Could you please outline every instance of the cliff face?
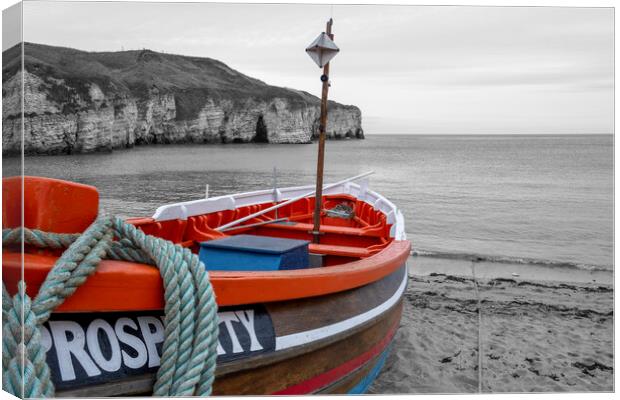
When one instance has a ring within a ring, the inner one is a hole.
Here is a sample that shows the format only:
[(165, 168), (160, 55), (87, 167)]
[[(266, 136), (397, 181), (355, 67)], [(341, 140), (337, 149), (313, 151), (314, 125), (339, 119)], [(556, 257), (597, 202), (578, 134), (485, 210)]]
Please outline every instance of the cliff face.
[[(254, 142), (277, 143), (307, 143), (318, 134), (319, 98), (304, 92), (270, 86), (233, 70), (217, 60), (156, 53), (148, 50), (107, 53), (91, 53), (64, 48), (25, 43), (24, 54), (25, 72), (20, 69), (19, 46), (3, 52), (3, 154), (19, 154), (21, 115), (20, 95), (22, 78), (24, 83), (24, 144), (26, 154), (66, 154), (108, 150), (152, 143), (235, 143)], [(329, 102), (327, 138), (363, 138), (360, 109)]]

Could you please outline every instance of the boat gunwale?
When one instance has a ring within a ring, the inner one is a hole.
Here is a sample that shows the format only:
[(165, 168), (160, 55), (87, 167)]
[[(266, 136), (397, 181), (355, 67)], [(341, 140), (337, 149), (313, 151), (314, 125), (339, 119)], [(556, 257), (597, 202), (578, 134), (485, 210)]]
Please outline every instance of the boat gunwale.
[[(151, 218), (155, 222), (161, 222), (178, 219), (185, 220), (189, 217), (198, 216), (226, 210), (232, 210), (242, 207), (289, 200), (306, 193), (315, 187), (311, 185), (305, 185), (253, 191), (169, 204), (158, 207)], [(391, 225), (390, 236), (396, 240), (406, 240), (404, 217), (396, 205), (384, 196), (368, 188), (366, 184), (362, 185), (352, 182), (347, 182), (325, 189), (322, 195), (349, 195), (368, 204), (386, 216), (386, 224)], [(307, 196), (310, 198), (315, 196)]]
[[(226, 306), (283, 301), (325, 295), (356, 288), (381, 279), (393, 272), (405, 263), (410, 253), (411, 245), (409, 241), (392, 241), (382, 251), (363, 259), (336, 266), (282, 271), (209, 271), (210, 280), (219, 306)], [(155, 310), (164, 309), (163, 286), (159, 272), (156, 268), (142, 264), (111, 260), (102, 260), (94, 274), (56, 309), (60, 312), (80, 312), (96, 310), (105, 311)], [(37, 259), (44, 263), (39, 265), (34, 275), (29, 279), (28, 292), (35, 295), (48, 272), (58, 257), (24, 254), (24, 263), (28, 264), (29, 259)], [(150, 289), (159, 293), (150, 299), (140, 298), (138, 309), (127, 297), (127, 293), (121, 296), (110, 295), (109, 291), (118, 286), (119, 281), (124, 283), (121, 292), (128, 286), (138, 289)], [(11, 276), (21, 277), (22, 258), (20, 253), (3, 253), (4, 278)], [(7, 279), (7, 288), (12, 294), (17, 288)], [(129, 281), (130, 273), (128, 266), (134, 264), (134, 280)], [(13, 254), (17, 257), (5, 257)]]

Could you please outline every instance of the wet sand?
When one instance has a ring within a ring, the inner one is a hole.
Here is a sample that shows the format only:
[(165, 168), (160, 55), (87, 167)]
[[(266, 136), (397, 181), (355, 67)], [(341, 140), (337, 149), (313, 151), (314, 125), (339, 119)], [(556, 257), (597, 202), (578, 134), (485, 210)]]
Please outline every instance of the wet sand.
[(611, 285), (592, 283), (564, 283), (548, 281), (534, 281), (515, 278), (476, 279), (438, 273), (423, 276), (415, 275), (410, 278), (405, 300), (403, 318), (392, 351), (380, 376), (370, 389), (369, 393), (380, 394), (417, 393), (532, 392), (595, 391), (613, 391), (613, 289)]

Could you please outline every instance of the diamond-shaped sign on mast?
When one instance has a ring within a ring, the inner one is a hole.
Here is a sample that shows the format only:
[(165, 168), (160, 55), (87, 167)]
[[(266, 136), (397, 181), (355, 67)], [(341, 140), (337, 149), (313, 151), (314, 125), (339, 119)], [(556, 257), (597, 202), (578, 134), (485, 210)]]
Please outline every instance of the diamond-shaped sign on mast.
[(314, 62), (322, 69), (332, 58), (336, 56), (339, 51), (339, 49), (326, 32), (322, 32), (306, 49), (307, 54), (311, 57)]
[(313, 218), (314, 225), (312, 233), (314, 243), (320, 243), (320, 229), (322, 209), (322, 198), (323, 180), (324, 158), (325, 139), (327, 124), (327, 100), (329, 85), (330, 87), (329, 74), (330, 61), (340, 50), (333, 41), (332, 27), (333, 21), (330, 17), (326, 27), (326, 31), (320, 34), (305, 50), (308, 54), (320, 68), (323, 68), (323, 74), (321, 77), (322, 85), (321, 108), (319, 130), (319, 136), (315, 200), (315, 208)]

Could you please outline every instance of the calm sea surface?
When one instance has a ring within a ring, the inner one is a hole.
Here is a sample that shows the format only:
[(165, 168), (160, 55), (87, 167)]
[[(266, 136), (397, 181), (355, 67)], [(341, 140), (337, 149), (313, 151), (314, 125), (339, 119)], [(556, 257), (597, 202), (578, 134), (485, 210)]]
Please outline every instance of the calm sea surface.
[[(326, 182), (331, 182), (371, 170), (376, 172), (371, 178), (371, 188), (385, 195), (401, 208), (406, 220), (408, 235), (419, 255), (466, 260), (474, 258), (504, 262), (547, 264), (562, 267), (611, 270), (613, 266), (613, 136), (409, 136), (379, 135), (362, 140), (327, 141), (326, 166)], [(277, 168), (277, 181), (280, 186), (313, 184), (316, 165), (316, 145), (240, 145), (173, 145), (140, 147), (103, 154), (33, 157), (26, 158), (25, 173), (64, 179), (98, 186), (101, 196), (101, 205), (107, 212), (127, 216), (150, 216), (159, 205), (204, 197), (205, 183), (210, 185), (210, 196), (271, 187), (273, 183), (273, 166)], [(4, 176), (18, 171), (19, 159), (4, 159)]]

